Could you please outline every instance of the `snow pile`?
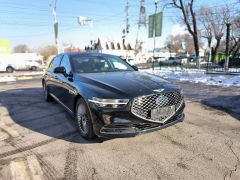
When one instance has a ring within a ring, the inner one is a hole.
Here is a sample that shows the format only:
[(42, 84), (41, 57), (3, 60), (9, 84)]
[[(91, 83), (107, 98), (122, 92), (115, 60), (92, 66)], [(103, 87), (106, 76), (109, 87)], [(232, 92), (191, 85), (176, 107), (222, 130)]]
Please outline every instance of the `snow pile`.
[(10, 76), (3, 76), (5, 77), (0, 77), (0, 82), (11, 82), (16, 81), (16, 77)]
[(189, 70), (183, 69), (184, 70), (176, 69), (177, 70), (169, 69), (159, 69), (151, 70), (153, 69), (149, 69), (145, 70), (142, 70), (142, 71), (147, 73), (154, 74), (168, 80), (187, 81), (194, 83), (203, 83), (209, 85), (228, 86), (240, 86), (240, 76), (231, 76), (213, 75), (208, 75), (204, 70), (192, 69), (187, 69)]

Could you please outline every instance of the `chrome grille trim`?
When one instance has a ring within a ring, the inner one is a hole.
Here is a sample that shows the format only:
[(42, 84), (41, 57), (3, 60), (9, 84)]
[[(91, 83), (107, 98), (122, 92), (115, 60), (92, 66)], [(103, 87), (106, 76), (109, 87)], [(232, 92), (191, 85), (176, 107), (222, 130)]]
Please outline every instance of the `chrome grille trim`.
[[(165, 92), (161, 93), (142, 96), (134, 98), (131, 109), (132, 114), (140, 118), (151, 122), (160, 123), (164, 123), (176, 114), (176, 113), (181, 107), (184, 101), (181, 92), (177, 91), (175, 92)], [(160, 121), (160, 120), (155, 119), (151, 119), (151, 115), (150, 114), (151, 110), (158, 108), (164, 108), (162, 107), (173, 106), (171, 105), (175, 105), (176, 109), (175, 108), (175, 113), (171, 115)]]

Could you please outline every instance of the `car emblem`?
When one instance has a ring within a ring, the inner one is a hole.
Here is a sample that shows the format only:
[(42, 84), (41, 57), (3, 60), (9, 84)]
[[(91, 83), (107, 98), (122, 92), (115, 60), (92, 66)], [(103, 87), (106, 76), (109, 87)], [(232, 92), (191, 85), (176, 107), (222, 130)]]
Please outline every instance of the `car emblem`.
[(166, 89), (157, 89), (152, 91), (157, 92), (159, 93), (164, 91)]

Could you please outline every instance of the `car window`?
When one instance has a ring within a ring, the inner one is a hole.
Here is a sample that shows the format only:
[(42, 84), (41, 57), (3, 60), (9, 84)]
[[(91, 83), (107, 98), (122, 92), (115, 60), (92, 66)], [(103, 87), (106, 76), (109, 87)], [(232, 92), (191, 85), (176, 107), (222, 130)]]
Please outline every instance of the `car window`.
[(123, 63), (117, 59), (116, 58), (108, 57), (108, 59), (112, 62), (115, 69), (122, 70), (127, 70), (128, 67), (124, 64), (126, 63)]
[(61, 58), (62, 60), (62, 55), (58, 55), (60, 56), (56, 56), (49, 65), (49, 70), (51, 71), (55, 70), (53, 69), (60, 66)]
[(88, 73), (103, 72), (107, 72), (126, 71), (134, 71), (134, 69), (128, 64), (120, 58), (119, 57), (111, 56), (72, 56), (71, 58), (73, 65), (73, 70), (78, 73)]
[(67, 75), (68, 74), (71, 72), (71, 67), (69, 59), (67, 55), (64, 55), (61, 62), (60, 66), (61, 66), (65, 67)]

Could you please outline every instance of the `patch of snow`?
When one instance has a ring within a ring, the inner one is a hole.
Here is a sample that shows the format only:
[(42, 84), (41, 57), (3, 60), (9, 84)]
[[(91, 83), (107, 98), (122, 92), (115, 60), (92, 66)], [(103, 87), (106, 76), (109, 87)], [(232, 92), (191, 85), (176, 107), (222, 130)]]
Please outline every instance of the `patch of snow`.
[(240, 76), (228, 76), (216, 75), (212, 75), (206, 74), (206, 71), (204, 70), (192, 69), (183, 69), (179, 68), (173, 69), (167, 68), (159, 69), (159, 68), (154, 70), (150, 69), (141, 70), (141, 71), (159, 76), (167, 80), (186, 81), (194, 83), (203, 83), (207, 85), (227, 86), (239, 86), (240, 88)]
[(16, 81), (16, 77), (10, 76), (3, 76), (5, 77), (0, 77), (0, 82), (11, 82)]

